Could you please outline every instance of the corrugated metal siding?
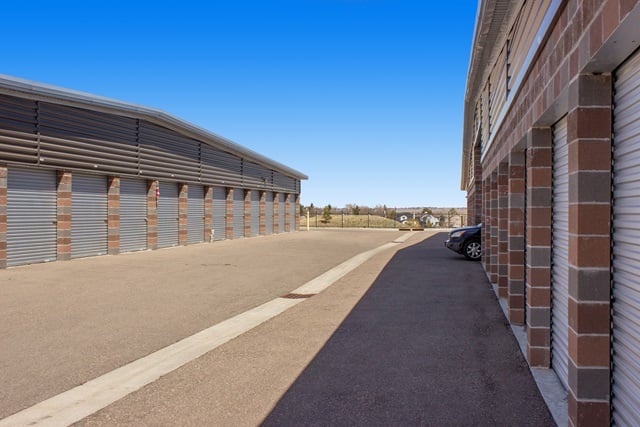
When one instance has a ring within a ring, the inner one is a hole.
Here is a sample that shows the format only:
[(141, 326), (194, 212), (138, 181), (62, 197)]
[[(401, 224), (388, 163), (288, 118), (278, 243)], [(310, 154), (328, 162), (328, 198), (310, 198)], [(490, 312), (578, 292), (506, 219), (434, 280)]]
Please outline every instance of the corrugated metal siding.
[(200, 159), (200, 143), (195, 140), (185, 137), (169, 129), (140, 120), (139, 132), (140, 152), (140, 162), (142, 174), (173, 180), (188, 181), (188, 182), (199, 181), (201, 176)]
[(39, 102), (40, 148), (40, 164), (45, 166), (72, 167), (78, 169), (116, 173), (137, 174), (138, 170), (138, 149), (136, 143), (137, 120), (133, 119), (44, 102)]
[(255, 188), (271, 188), (272, 185), (271, 170), (250, 161), (244, 160), (243, 163), (243, 182), (245, 186)]
[(278, 219), (279, 233), (285, 232), (285, 218), (286, 220), (285, 214), (286, 216), (285, 209), (285, 194), (279, 192), (278, 197), (278, 207), (279, 217)]
[(613, 365), (612, 380), (612, 420), (615, 425), (640, 425), (640, 166), (640, 54), (639, 52), (616, 72), (614, 104), (614, 136), (613, 223), (612, 326)]
[(251, 217), (250, 220), (250, 224), (251, 236), (254, 237), (259, 235), (259, 230), (260, 208), (260, 191), (252, 190), (251, 193), (251, 202), (250, 213)]
[(228, 187), (242, 185), (242, 159), (232, 154), (219, 150), (204, 144), (202, 146), (202, 170), (203, 182), (210, 184), (223, 184)]
[(57, 180), (56, 173), (51, 171), (9, 168), (7, 186), (7, 265), (12, 266), (56, 260), (57, 254)]
[(108, 231), (107, 224), (108, 210), (107, 177), (98, 175), (73, 174), (71, 181), (72, 194), (71, 247), (71, 257), (76, 258), (90, 256), (107, 254), (107, 235)]
[(6, 161), (14, 161), (29, 164), (36, 164), (38, 147), (36, 134), (37, 126), (36, 122), (37, 112), (36, 102), (31, 100), (26, 100), (4, 95), (0, 95), (0, 151), (2, 159)]
[(213, 187), (212, 195), (213, 225), (214, 232), (213, 237), (214, 240), (226, 240), (226, 189), (223, 187)]
[(553, 127), (553, 202), (552, 225), (552, 264), (551, 268), (552, 286), (552, 311), (551, 334), (552, 366), (563, 384), (568, 390), (568, 276), (569, 269), (568, 260), (569, 235), (568, 230), (569, 186), (568, 171), (567, 121), (565, 116)]
[(267, 235), (273, 234), (274, 214), (274, 207), (273, 192), (266, 192), (265, 198), (266, 202), (265, 207), (265, 231)]
[(288, 192), (296, 192), (297, 186), (296, 179), (282, 174), (278, 172), (274, 172), (273, 175), (274, 185), (274, 189), (281, 191)]
[(121, 178), (120, 183), (120, 252), (127, 252), (147, 249), (147, 181), (141, 179)]
[(204, 219), (205, 213), (204, 194), (204, 190), (203, 186), (191, 184), (188, 188), (188, 209), (187, 216), (188, 242), (189, 244), (204, 242)]
[(158, 248), (174, 246), (179, 244), (178, 224), (179, 212), (179, 194), (177, 184), (172, 182), (160, 182), (160, 195), (158, 198), (158, 206), (157, 210), (158, 220)]
[(239, 238), (244, 236), (244, 227), (245, 223), (244, 210), (244, 190), (236, 188), (233, 194), (233, 238)]

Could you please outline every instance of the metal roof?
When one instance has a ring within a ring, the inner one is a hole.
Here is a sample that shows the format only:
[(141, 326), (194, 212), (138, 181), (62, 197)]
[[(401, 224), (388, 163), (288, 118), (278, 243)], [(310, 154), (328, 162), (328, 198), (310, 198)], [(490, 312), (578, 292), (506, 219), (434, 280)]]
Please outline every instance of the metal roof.
[(44, 101), (123, 116), (145, 119), (218, 148), (232, 153), (292, 177), (302, 180), (308, 179), (307, 175), (259, 154), (217, 134), (171, 115), (161, 110), (72, 90), (0, 74), (0, 93), (24, 98)]

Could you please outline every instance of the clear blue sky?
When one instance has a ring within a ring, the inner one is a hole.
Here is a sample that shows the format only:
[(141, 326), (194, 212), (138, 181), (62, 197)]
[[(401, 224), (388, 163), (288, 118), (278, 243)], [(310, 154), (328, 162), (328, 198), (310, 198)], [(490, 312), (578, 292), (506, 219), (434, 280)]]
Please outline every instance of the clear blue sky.
[(6, 1), (2, 6), (0, 73), (157, 108), (223, 136), (310, 176), (302, 185), (302, 204), (343, 206), (349, 203), (368, 205), (466, 207), (465, 194), (459, 190), (464, 92), (477, 3), (470, 0), (448, 2), (421, 0), (235, 0), (187, 1)]

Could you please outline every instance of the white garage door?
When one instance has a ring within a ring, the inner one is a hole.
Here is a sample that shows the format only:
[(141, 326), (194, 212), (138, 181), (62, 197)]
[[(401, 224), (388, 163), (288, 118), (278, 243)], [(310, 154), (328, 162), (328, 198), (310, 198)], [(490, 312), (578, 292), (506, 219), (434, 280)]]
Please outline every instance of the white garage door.
[(285, 208), (285, 194), (283, 193), (279, 193), (278, 196), (278, 216), (279, 214), (278, 221), (278, 229), (279, 233), (282, 233), (286, 231), (285, 228), (285, 221), (286, 217)]
[(235, 188), (233, 194), (233, 238), (239, 238), (244, 237), (244, 228), (245, 224), (244, 209), (244, 195), (245, 191), (243, 189)]
[(250, 232), (252, 237), (259, 236), (260, 212), (260, 191), (256, 190), (251, 190), (250, 215), (251, 215), (250, 222)]
[(90, 256), (107, 254), (107, 237), (108, 229), (107, 225), (108, 211), (107, 176), (87, 175), (74, 173), (71, 180), (72, 196), (71, 243), (71, 257), (76, 258)]
[(617, 425), (640, 425), (640, 54), (636, 54), (619, 69), (616, 74), (614, 104), (613, 206), (613, 263), (612, 286), (613, 290), (612, 321), (613, 325), (612, 420)]
[(568, 251), (569, 241), (568, 234), (568, 217), (569, 197), (567, 127), (566, 117), (555, 124), (553, 128), (553, 196), (552, 219), (552, 265), (551, 269), (552, 285), (551, 347), (552, 353), (552, 366), (563, 384), (568, 389)]
[(223, 187), (213, 187), (212, 195), (213, 199), (212, 201), (213, 221), (213, 240), (222, 240), (226, 239), (226, 189)]
[(12, 266), (56, 260), (57, 254), (57, 178), (55, 171), (28, 169), (8, 168), (7, 193), (7, 265)]
[(290, 227), (288, 231), (295, 231), (296, 210), (295, 196), (293, 193), (290, 198), (290, 207), (289, 205), (290, 213)]
[(205, 214), (204, 193), (204, 186), (191, 184), (188, 187), (188, 200), (187, 219), (188, 241), (189, 244), (199, 243), (204, 241), (204, 218)]
[(147, 249), (147, 184), (146, 180), (141, 179), (121, 178), (120, 183), (120, 252), (127, 252)]
[(274, 217), (273, 212), (274, 208), (273, 203), (273, 192), (266, 192), (265, 199), (266, 200), (265, 207), (265, 231), (267, 235), (273, 234), (273, 225)]

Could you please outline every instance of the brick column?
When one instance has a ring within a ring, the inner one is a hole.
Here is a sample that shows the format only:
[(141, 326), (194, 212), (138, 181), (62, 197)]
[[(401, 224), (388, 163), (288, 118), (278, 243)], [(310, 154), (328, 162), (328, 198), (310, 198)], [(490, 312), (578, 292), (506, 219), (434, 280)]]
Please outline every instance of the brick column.
[(71, 211), (72, 203), (71, 194), (71, 188), (72, 176), (71, 172), (58, 171), (57, 176), (58, 181), (57, 186), (57, 260), (67, 260), (71, 259), (71, 226), (72, 222)]
[(290, 213), (290, 205), (292, 196), (290, 192), (286, 194), (285, 203), (285, 230), (283, 231), (288, 231), (288, 232), (292, 231), (291, 227), (292, 225)]
[(259, 235), (266, 235), (266, 191), (260, 191), (259, 214)]
[(0, 269), (3, 269), (7, 267), (7, 204), (8, 168), (4, 166), (0, 166)]
[(186, 245), (188, 242), (188, 224), (187, 226), (188, 218), (188, 184), (180, 183), (178, 184), (179, 196), (178, 227), (178, 245)]
[(506, 298), (508, 293), (508, 267), (509, 263), (508, 246), (508, 224), (509, 226), (508, 210), (509, 194), (508, 196), (509, 176), (509, 166), (507, 162), (502, 162), (498, 168), (498, 191), (497, 195), (498, 199), (498, 228), (497, 237), (498, 241), (497, 274), (498, 296), (502, 298)]
[(521, 151), (510, 152), (509, 167), (508, 202), (509, 206), (508, 211), (509, 230), (508, 245), (508, 307), (509, 319), (512, 324), (523, 325), (525, 317), (525, 285), (524, 281), (525, 275), (525, 262), (524, 258), (525, 240), (525, 214), (525, 153)]
[(158, 226), (157, 203), (158, 202), (156, 194), (157, 186), (157, 181), (153, 180), (148, 180), (147, 184), (147, 244), (149, 249), (157, 249), (158, 245)]
[(468, 220), (468, 225), (475, 225), (482, 222), (483, 190), (483, 184), (481, 179), (482, 175), (482, 166), (480, 161), (481, 155), (481, 148), (479, 143), (474, 146), (474, 172), (475, 180), (474, 184), (475, 190), (475, 194), (473, 202), (473, 217), (469, 215)]
[(527, 322), (527, 358), (531, 367), (550, 367), (550, 361), (551, 275), (551, 267), (552, 171), (552, 134), (550, 128), (532, 128), (528, 134), (527, 167), (527, 203), (526, 246), (527, 254), (526, 258)]
[(280, 193), (275, 193), (274, 191), (274, 200), (273, 207), (274, 205), (273, 224), (273, 233), (276, 234), (281, 232), (281, 230), (279, 230), (279, 223), (280, 207), (279, 203)]
[(490, 210), (489, 238), (488, 240), (490, 253), (489, 254), (489, 279), (492, 284), (497, 284), (498, 268), (498, 186), (498, 173), (496, 169), (491, 173), (489, 206)]
[(213, 227), (213, 204), (212, 200), (213, 194), (213, 188), (210, 186), (204, 186), (204, 211), (204, 238), (205, 242), (212, 242), (212, 238), (211, 231)]
[(569, 380), (569, 417), (571, 425), (610, 425), (610, 247), (611, 159), (611, 122), (612, 84), (610, 75), (581, 75), (570, 85), (570, 101), (568, 118), (569, 178), (569, 316), (568, 340), (569, 344), (568, 376)]
[(244, 237), (251, 237), (251, 202), (252, 190), (241, 190), (244, 191)]
[(234, 200), (233, 201), (234, 194), (234, 188), (227, 188), (226, 199), (226, 216), (225, 220), (226, 228), (226, 239), (234, 239), (233, 226), (233, 208)]
[(482, 182), (482, 190), (483, 194), (482, 199), (483, 201), (481, 214), (482, 222), (482, 231), (481, 229), (482, 237), (482, 263), (486, 273), (489, 274), (490, 262), (490, 218), (491, 214), (490, 209), (490, 182), (491, 184), (490, 176), (486, 176)]
[(120, 253), (120, 177), (110, 176), (108, 179), (108, 218), (107, 222), (108, 234), (108, 255), (116, 255)]

